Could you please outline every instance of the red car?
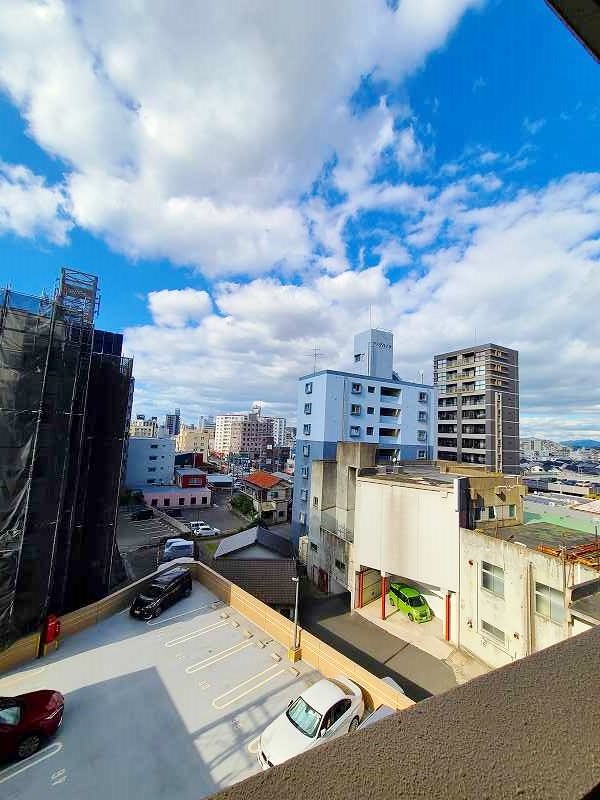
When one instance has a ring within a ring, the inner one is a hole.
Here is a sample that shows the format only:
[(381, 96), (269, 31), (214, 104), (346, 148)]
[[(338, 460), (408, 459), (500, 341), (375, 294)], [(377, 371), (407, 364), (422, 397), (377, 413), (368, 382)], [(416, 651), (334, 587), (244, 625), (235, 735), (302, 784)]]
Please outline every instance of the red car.
[(40, 747), (46, 738), (54, 734), (62, 723), (64, 707), (64, 697), (60, 692), (49, 690), (42, 690), (11, 697), (0, 697), (0, 759), (13, 758), (24, 759), (34, 754)]

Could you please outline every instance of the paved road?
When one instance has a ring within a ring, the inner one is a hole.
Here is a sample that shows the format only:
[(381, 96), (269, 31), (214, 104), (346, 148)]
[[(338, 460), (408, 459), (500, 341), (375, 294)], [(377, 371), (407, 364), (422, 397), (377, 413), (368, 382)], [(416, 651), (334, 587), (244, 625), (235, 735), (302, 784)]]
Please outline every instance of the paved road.
[(300, 622), (302, 626), (379, 677), (391, 676), (402, 686), (409, 697), (416, 701), (445, 691), (458, 685), (452, 670), (448, 665), (410, 644), (392, 635), (358, 615), (351, 615), (348, 610), (349, 602), (348, 595), (338, 595), (322, 599), (315, 597), (311, 587), (305, 584), (300, 609)]

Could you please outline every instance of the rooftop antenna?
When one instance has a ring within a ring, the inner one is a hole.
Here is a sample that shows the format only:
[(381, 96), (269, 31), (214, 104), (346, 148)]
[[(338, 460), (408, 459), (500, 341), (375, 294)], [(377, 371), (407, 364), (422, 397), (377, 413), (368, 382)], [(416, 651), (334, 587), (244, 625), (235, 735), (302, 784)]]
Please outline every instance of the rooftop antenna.
[(424, 382), (424, 371), (421, 369), (419, 372), (420, 379), (420, 383), (423, 384)]
[(313, 374), (316, 374), (317, 368), (317, 360), (325, 356), (325, 354), (319, 348), (315, 346), (307, 355), (313, 358)]
[(371, 331), (372, 327), (372, 306), (373, 305), (369, 304), (369, 328)]

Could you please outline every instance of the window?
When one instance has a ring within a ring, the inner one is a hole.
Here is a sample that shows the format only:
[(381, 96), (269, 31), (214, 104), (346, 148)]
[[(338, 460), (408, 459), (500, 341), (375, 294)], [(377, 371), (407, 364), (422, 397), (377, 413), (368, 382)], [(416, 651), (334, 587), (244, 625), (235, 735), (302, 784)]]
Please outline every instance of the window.
[(314, 542), (310, 542), (310, 547), (311, 551), (316, 552), (317, 552), (318, 548), (317, 544)]
[(502, 598), (504, 597), (504, 572), (503, 568), (497, 566), (482, 560), (481, 583), (482, 587)]
[(185, 498), (181, 498), (181, 496), (178, 500), (178, 504), (181, 506), (184, 506), (185, 504)]
[(196, 505), (197, 503), (197, 498), (195, 497), (191, 497), (190, 500), (190, 505)]
[(311, 424), (304, 424), (303, 429), (303, 434), (306, 435), (310, 435), (311, 431)]
[(305, 394), (311, 394), (312, 392), (313, 386), (312, 382), (307, 382), (305, 385)]
[(338, 570), (343, 571), (344, 571), (346, 567), (345, 563), (340, 561), (341, 560), (336, 559), (335, 561), (335, 565)]
[(307, 499), (308, 494), (308, 490), (306, 489), (301, 489), (300, 492), (300, 498), (302, 501), (306, 501)]
[(150, 449), (158, 449), (158, 445), (154, 444), (152, 445), (150, 445)]
[(428, 400), (428, 393), (426, 392), (419, 392), (419, 402), (427, 402)]
[(156, 498), (151, 500), (151, 507), (157, 507), (158, 505), (158, 501)]
[(308, 445), (303, 445), (302, 451), (303, 455), (303, 456), (308, 457), (310, 456), (310, 445), (306, 444)]
[(368, 389), (368, 393), (374, 393), (375, 391), (375, 387), (373, 386), (368, 386), (367, 391)]
[(151, 484), (155, 483), (155, 479), (153, 478), (148, 478), (146, 482), (147, 484)]
[(165, 507), (169, 507), (170, 505), (170, 499), (166, 498), (165, 500), (164, 498), (163, 504)]
[(493, 506), (489, 506), (491, 507), (488, 507), (488, 520), (492, 520), (496, 519), (496, 514), (495, 509)]
[(367, 427), (366, 429), (366, 433), (368, 436), (372, 436), (373, 434), (373, 427)]
[(299, 516), (299, 520), (300, 524), (305, 524), (306, 520), (306, 516), (305, 512), (300, 512)]
[(508, 517), (513, 519), (516, 515), (516, 505), (512, 504), (508, 506)]
[(309, 476), (309, 470), (308, 466), (303, 466), (301, 469), (301, 477), (307, 479)]
[(149, 461), (155, 461), (157, 460), (157, 456), (149, 456)]
[(204, 495), (201, 499), (201, 504), (203, 505), (207, 505), (208, 503), (208, 498), (205, 496)]
[(374, 407), (367, 407), (367, 414), (369, 415), (373, 415), (374, 413)]
[(361, 406), (357, 404), (352, 404), (351, 407), (351, 415), (360, 415), (361, 411)]
[(319, 498), (316, 496), (314, 496), (313, 499), (313, 508), (318, 509), (319, 505)]
[(361, 361), (362, 355), (363, 354), (355, 354), (354, 357), (354, 362), (357, 363)]
[(420, 449), (422, 450), (418, 450), (417, 458), (420, 459), (425, 459), (426, 457), (426, 450)]
[(354, 425), (355, 426), (350, 426), (350, 436), (360, 436), (360, 426)]
[(151, 473), (156, 472), (156, 468), (154, 467), (148, 467), (148, 472)]
[(5, 708), (0, 708), (0, 723), (10, 726), (15, 726), (19, 724), (21, 717), (20, 707), (17, 705), (16, 705)]
[(361, 393), (362, 389), (362, 385), (359, 383), (352, 383), (351, 390), (352, 394), (357, 394)]
[(312, 403), (305, 403), (304, 406), (304, 414), (306, 415), (310, 415), (312, 410)]
[(420, 442), (426, 442), (427, 440), (427, 431), (423, 430), (419, 430), (417, 433), (417, 440)]
[(560, 623), (564, 621), (565, 615), (564, 600), (562, 592), (546, 585), (536, 582), (535, 589), (535, 609), (537, 613), (555, 622)]
[(418, 421), (421, 422), (427, 422), (427, 412), (421, 411), (418, 414)]
[(503, 644), (504, 644), (505, 640), (505, 636), (504, 631), (485, 621), (481, 619), (481, 627), (482, 631), (488, 634)]

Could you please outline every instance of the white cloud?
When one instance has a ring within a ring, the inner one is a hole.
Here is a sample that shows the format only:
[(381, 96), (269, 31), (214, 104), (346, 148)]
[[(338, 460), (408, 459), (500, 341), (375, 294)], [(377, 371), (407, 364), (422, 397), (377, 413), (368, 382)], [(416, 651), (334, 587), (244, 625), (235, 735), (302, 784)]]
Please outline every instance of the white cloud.
[(423, 147), (416, 137), (414, 129), (411, 125), (400, 131), (397, 139), (396, 150), (396, 157), (400, 166), (407, 172), (420, 170), (424, 165), (426, 157)]
[(465, 204), (465, 187), (461, 182), (432, 204), (428, 214), (442, 218), (448, 214), (454, 219), (456, 246), (436, 249), (402, 280), (392, 284), (381, 265), (360, 272), (348, 270), (310, 279), (303, 286), (261, 277), (248, 284), (228, 283), (217, 286), (213, 296), (217, 312), (181, 329), (146, 326), (126, 331), (127, 347), (136, 354), (136, 374), (141, 393), (135, 395), (139, 409), (160, 411), (180, 399), (188, 416), (249, 406), (256, 397), (264, 397), (266, 406), (293, 417), (297, 377), (312, 370), (311, 348), (316, 345), (324, 354), (319, 367), (348, 368), (352, 366), (352, 335), (369, 326), (369, 306), (375, 324), (395, 331), (396, 368), (405, 378), (416, 379), (421, 368), (431, 380), (432, 354), (473, 344), (476, 328), (478, 341), (495, 341), (520, 350), (522, 419), (524, 431), (569, 439), (569, 434), (595, 435), (600, 408), (594, 376), (600, 369), (600, 318), (596, 312), (600, 302), (600, 267), (597, 254), (600, 237), (600, 175), (573, 174), (536, 191), (524, 192), (488, 205)]
[[(350, 114), (348, 101), (362, 76), (371, 73), (398, 83), (444, 41), (465, 11), (479, 0), (403, 0), (395, 11), (383, 0), (309, 0), (300, 4), (263, 0), (221, 0), (156, 0), (148, 5), (123, 0), (81, 0), (76, 5), (59, 0), (4, 0), (0, 7), (0, 86), (19, 108), (35, 141), (68, 164), (73, 217), (78, 224), (105, 237), (111, 246), (133, 257), (166, 257), (179, 264), (191, 264), (211, 275), (267, 271), (280, 262), (291, 271), (310, 257), (310, 243), (298, 202), (333, 153), (344, 154), (347, 143), (368, 144), (376, 115), (367, 115), (367, 121)], [(346, 181), (352, 186), (352, 168), (360, 172), (360, 153), (354, 154)], [(369, 172), (369, 145), (363, 167)], [(385, 141), (374, 144), (377, 154)]]
[(212, 303), (209, 294), (205, 291), (201, 291), (190, 288), (179, 290), (165, 290), (150, 292), (148, 296), (148, 306), (155, 324), (159, 326), (183, 327), (188, 323), (199, 322), (212, 311)]
[(36, 175), (23, 165), (9, 165), (0, 161), (0, 233), (12, 233), (20, 237), (32, 237), (41, 236), (56, 244), (65, 244), (72, 224), (68, 218), (68, 199), (61, 186), (48, 186), (44, 178)]
[(523, 127), (529, 134), (534, 135), (538, 133), (546, 124), (547, 120), (545, 118), (541, 118), (530, 120), (527, 116), (523, 121)]

